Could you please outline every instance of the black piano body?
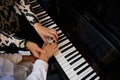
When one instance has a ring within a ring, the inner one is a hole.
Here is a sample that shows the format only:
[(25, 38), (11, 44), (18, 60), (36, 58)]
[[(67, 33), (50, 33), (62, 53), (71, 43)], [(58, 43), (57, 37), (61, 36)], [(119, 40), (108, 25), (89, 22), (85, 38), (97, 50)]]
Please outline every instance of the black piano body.
[[(95, 68), (99, 75), (103, 76), (103, 79), (110, 80), (119, 80), (120, 78), (120, 71), (119, 67), (120, 61), (120, 20), (120, 10), (119, 5), (117, 0), (113, 1), (114, 0), (50, 0), (51, 4), (51, 8), (47, 11), (49, 12), (51, 16), (70, 39), (71, 41), (82, 54), (91, 65), (94, 69)], [(53, 14), (56, 13), (58, 14)]]

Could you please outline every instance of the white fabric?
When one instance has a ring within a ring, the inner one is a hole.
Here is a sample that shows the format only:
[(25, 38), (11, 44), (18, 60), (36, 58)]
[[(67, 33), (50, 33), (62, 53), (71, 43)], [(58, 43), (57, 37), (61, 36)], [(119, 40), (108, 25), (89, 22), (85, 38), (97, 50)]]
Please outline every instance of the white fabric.
[(28, 76), (27, 80), (46, 80), (47, 72), (48, 68), (48, 64), (45, 62), (41, 60), (36, 60), (33, 66), (33, 70), (31, 74)]
[(4, 58), (0, 57), (0, 80), (14, 80), (14, 76), (13, 78), (14, 74), (14, 64), (8, 60)]
[(7, 53), (3, 54), (1, 52), (0, 57), (2, 57), (9, 60), (15, 64), (21, 63), (19, 62), (22, 61), (22, 55), (17, 53), (11, 54)]
[[(27, 67), (18, 65), (17, 68), (18, 69), (19, 67), (19, 70), (15, 72), (18, 72), (14, 74), (14, 70), (16, 70), (16, 65), (15, 64), (19, 62), (20, 60), (21, 62), (21, 55), (17, 54), (12, 55), (14, 54), (9, 55), (11, 54), (7, 55), (9, 54), (0, 54), (0, 80), (13, 80), (17, 79), (16, 77), (20, 78), (18, 79), (20, 80), (25, 80), (26, 77), (27, 79), (28, 80), (46, 80), (47, 73), (48, 67), (48, 63), (44, 62), (43, 60), (39, 60), (39, 59), (35, 61), (35, 63), (33, 65), (33, 69), (31, 74), (27, 77), (26, 71), (28, 70)], [(22, 73), (22, 75), (16, 76), (17, 75), (14, 75), (18, 73)], [(18, 57), (18, 61), (17, 59)]]

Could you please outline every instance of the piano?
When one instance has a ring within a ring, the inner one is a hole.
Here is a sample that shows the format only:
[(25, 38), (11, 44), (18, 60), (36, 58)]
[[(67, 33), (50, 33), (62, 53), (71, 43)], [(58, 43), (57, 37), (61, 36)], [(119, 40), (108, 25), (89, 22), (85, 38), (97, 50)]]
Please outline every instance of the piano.
[(59, 38), (58, 42), (59, 50), (54, 56), (55, 59), (59, 65), (63, 72), (62, 74), (66, 74), (63, 76), (66, 76), (66, 79), (64, 80), (99, 80), (103, 78), (101, 77), (100, 76), (97, 72), (89, 63), (77, 49), (72, 43), (66, 35), (49, 15), (43, 7), (38, 3), (37, 4), (37, 0), (33, 0), (29, 3), (31, 4), (32, 8), (39, 19), (39, 22), (44, 26), (49, 28), (53, 28), (56, 29), (56, 30), (58, 34)]
[[(50, 14), (58, 24), (62, 30), (68, 37), (69, 38), (71, 43), (76, 47), (79, 52), (86, 60), (95, 70), (98, 74), (102, 75), (99, 77), (103, 77), (105, 78), (101, 80), (119, 80), (120, 78), (120, 70), (119, 66), (120, 58), (120, 27), (119, 23), (120, 19), (119, 11), (120, 13), (119, 5), (117, 1), (118, 0), (105, 0), (101, 1), (97, 0), (51, 0), (52, 4), (51, 5)], [(58, 13), (57, 15), (53, 14), (57, 12)]]

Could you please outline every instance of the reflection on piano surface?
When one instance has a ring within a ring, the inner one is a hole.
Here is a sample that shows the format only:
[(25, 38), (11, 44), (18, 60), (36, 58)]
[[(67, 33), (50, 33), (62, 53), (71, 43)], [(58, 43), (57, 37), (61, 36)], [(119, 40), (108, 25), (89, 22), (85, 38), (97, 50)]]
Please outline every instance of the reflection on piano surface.
[(52, 19), (40, 5), (36, 3), (36, 0), (34, 0), (29, 3), (32, 5), (32, 9), (35, 10), (37, 17), (38, 15), (39, 20), (43, 26), (50, 28), (52, 28), (56, 29), (59, 37), (59, 39), (58, 43), (59, 49), (58, 54), (57, 52), (54, 56), (57, 61), (62, 69), (66, 75), (68, 79), (69, 80), (97, 80), (101, 79), (99, 75), (96, 72), (90, 65), (86, 60), (81, 54), (74, 46), (70, 41), (68, 38), (56, 24)]

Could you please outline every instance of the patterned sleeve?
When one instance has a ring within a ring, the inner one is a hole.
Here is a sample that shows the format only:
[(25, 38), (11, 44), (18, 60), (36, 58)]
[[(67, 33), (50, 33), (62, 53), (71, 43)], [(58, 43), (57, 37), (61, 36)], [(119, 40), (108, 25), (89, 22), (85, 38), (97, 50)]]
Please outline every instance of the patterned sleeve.
[(15, 4), (26, 17), (28, 21), (29, 21), (31, 25), (33, 25), (38, 22), (39, 22), (39, 20), (34, 12), (34, 11), (31, 7), (30, 0), (17, 0), (15, 3)]
[(21, 39), (16, 37), (12, 35), (8, 35), (7, 33), (1, 32), (0, 33), (0, 47), (11, 46), (21, 48), (25, 48), (26, 42), (26, 40), (25, 39)]

